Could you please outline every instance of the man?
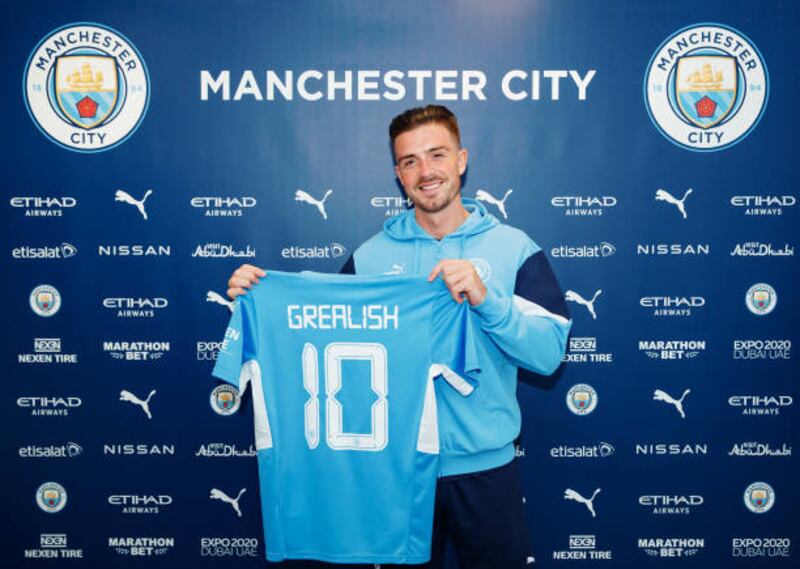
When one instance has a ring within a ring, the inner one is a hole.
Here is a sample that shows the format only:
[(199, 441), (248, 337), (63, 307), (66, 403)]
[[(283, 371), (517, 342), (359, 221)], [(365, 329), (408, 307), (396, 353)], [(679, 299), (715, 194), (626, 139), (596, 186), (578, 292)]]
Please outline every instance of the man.
[[(415, 208), (387, 221), (382, 232), (365, 242), (346, 262), (341, 272), (362, 274), (429, 273), (429, 281), (442, 277), (455, 302), (468, 302), (480, 321), (478, 349), (482, 368), (479, 388), (468, 399), (436, 387), (439, 423), (441, 472), (437, 487), (432, 556), (428, 567), (442, 568), (445, 540), (452, 539), (462, 569), (493, 569), (523, 567), (532, 560), (513, 443), (520, 431), (520, 411), (516, 396), (517, 367), (549, 375), (561, 364), (571, 323), (561, 290), (542, 250), (520, 230), (499, 223), (479, 202), (461, 197), (461, 178), (467, 167), (468, 151), (461, 147), (457, 118), (445, 107), (432, 105), (409, 110), (394, 118), (389, 128), (395, 162), (395, 172)], [(228, 295), (233, 298), (244, 293), (267, 273), (256, 267), (243, 264), (229, 279)]]

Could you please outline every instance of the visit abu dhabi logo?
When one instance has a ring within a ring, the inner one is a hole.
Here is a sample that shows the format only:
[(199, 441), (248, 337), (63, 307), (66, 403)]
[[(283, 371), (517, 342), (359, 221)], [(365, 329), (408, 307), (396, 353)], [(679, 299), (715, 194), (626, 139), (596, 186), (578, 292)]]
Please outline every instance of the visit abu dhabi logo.
[(662, 135), (678, 146), (692, 151), (707, 152), (725, 149), (741, 141), (755, 128), (765, 110), (769, 92), (769, 76), (763, 57), (753, 42), (739, 31), (721, 24), (705, 23), (690, 26), (678, 31), (665, 40), (653, 54), (645, 74), (644, 87), (645, 106), (651, 119)]
[(94, 23), (73, 23), (56, 29), (41, 40), (33, 50), (27, 62), (23, 78), (23, 97), (28, 111), (35, 124), (46, 137), (63, 148), (82, 153), (100, 152), (115, 147), (129, 138), (141, 123), (147, 111), (150, 94), (150, 82), (146, 65), (139, 51), (124, 35), (105, 25)]

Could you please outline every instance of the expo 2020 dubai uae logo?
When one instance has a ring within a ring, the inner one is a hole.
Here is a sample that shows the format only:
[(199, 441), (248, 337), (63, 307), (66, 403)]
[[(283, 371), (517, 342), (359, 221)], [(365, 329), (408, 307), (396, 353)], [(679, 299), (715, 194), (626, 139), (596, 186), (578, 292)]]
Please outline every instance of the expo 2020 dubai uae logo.
[(147, 111), (150, 94), (149, 77), (146, 65), (139, 51), (124, 35), (105, 25), (94, 23), (74, 23), (58, 28), (43, 38), (33, 50), (26, 65), (23, 81), (23, 95), (29, 114), (40, 131), (53, 142), (66, 149), (86, 153), (105, 151), (119, 145), (132, 135), (141, 123)]
[(645, 104), (651, 119), (663, 136), (678, 146), (694, 151), (705, 152), (721, 150), (740, 142), (753, 130), (763, 115), (769, 94), (769, 79), (764, 59), (756, 46), (741, 32), (721, 24), (708, 23), (689, 26), (673, 34), (658, 47), (650, 61), (645, 75), (644, 86)]

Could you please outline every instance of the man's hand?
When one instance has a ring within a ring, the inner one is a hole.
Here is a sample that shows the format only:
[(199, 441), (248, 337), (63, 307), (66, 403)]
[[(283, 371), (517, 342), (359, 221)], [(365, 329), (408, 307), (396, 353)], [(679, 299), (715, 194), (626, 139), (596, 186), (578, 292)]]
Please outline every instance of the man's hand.
[(236, 300), (237, 297), (246, 293), (253, 285), (258, 283), (260, 277), (266, 276), (266, 271), (250, 264), (243, 264), (233, 273), (228, 282), (227, 294), (232, 300)]
[(484, 301), (487, 291), (486, 287), (478, 275), (472, 263), (466, 260), (441, 260), (433, 269), (428, 277), (429, 283), (441, 275), (454, 300), (459, 303), (463, 302), (462, 294), (465, 295), (471, 306), (478, 306)]

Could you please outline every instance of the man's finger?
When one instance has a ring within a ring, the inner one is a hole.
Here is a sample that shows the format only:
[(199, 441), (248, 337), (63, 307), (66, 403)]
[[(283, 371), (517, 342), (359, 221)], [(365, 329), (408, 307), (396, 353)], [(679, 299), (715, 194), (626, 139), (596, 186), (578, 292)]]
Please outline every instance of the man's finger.
[(228, 284), (230, 288), (251, 288), (255, 282), (256, 279), (250, 279), (242, 277), (231, 277)]
[(240, 270), (242, 269), (246, 269), (256, 274), (261, 277), (266, 276), (266, 271), (256, 266), (249, 264), (245, 264), (241, 265)]
[(443, 261), (439, 261), (434, 267), (428, 277), (428, 281), (430, 282), (436, 279), (439, 274), (443, 272), (444, 268)]
[(236, 300), (237, 297), (243, 295), (247, 292), (245, 289), (236, 287), (231, 288), (227, 289), (227, 293), (228, 297), (232, 300)]

